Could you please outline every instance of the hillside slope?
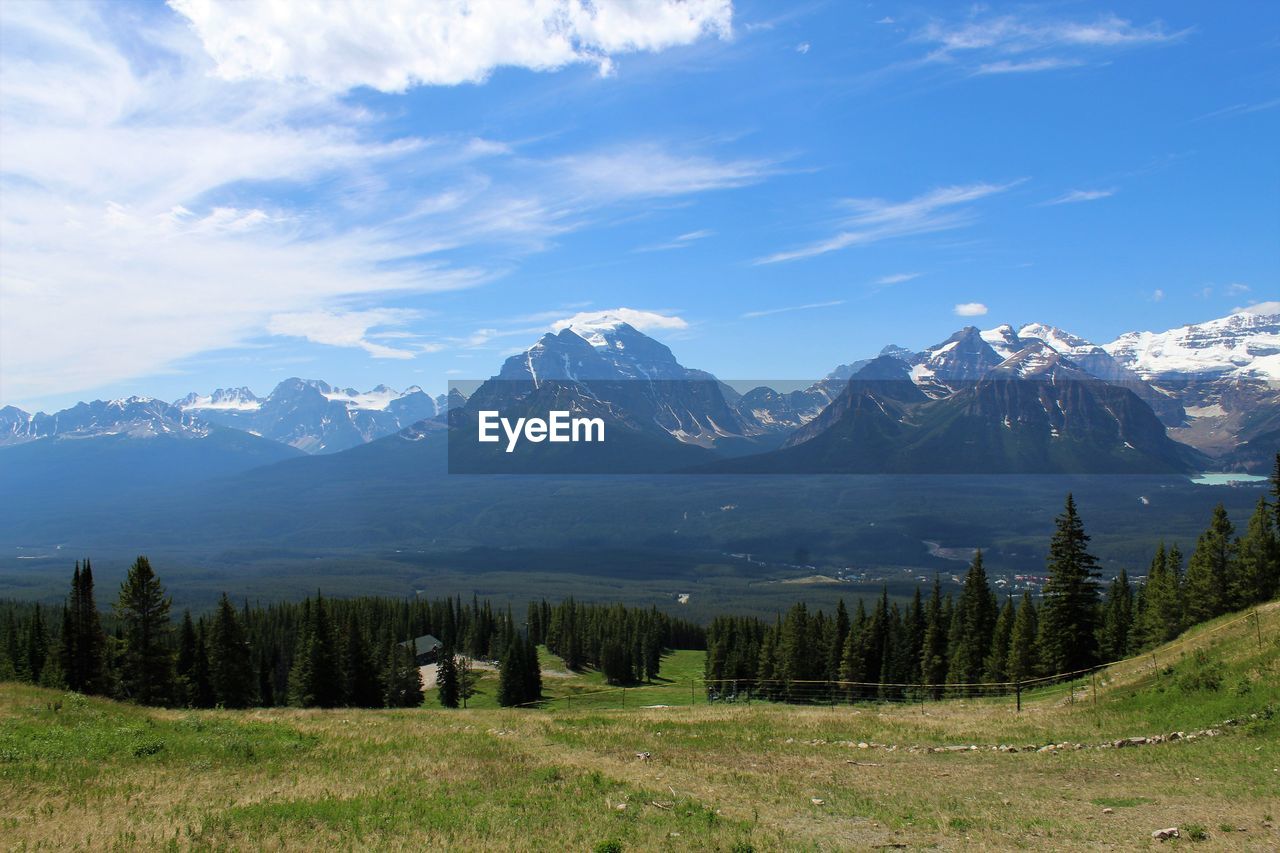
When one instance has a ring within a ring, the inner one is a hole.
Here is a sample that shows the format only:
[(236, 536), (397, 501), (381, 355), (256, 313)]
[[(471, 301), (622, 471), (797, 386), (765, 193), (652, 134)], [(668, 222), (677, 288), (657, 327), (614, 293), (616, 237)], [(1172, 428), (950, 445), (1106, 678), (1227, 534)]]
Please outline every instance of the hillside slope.
[[(1006, 698), (916, 706), (796, 707), (756, 704), (562, 712), (481, 710), (176, 712), (149, 710), (9, 684), (0, 689), (0, 815), (8, 844), (19, 846), (280, 848), (589, 849), (613, 839), (624, 849), (838, 849), (876, 846), (1003, 847), (1145, 847), (1153, 831), (1178, 825), (1185, 839), (1203, 832), (1222, 848), (1272, 849), (1280, 843), (1274, 794), (1280, 781), (1280, 602), (1259, 609), (1260, 619), (1224, 617), (1145, 657), (1117, 666), (1102, 679), (1095, 705), (1087, 690), (1068, 703), (1065, 686), (1029, 698), (1019, 715)], [(1131, 748), (1099, 747), (1116, 739), (1213, 728), (1221, 733)], [(1064, 742), (1088, 746), (1040, 752), (1020, 747)]]

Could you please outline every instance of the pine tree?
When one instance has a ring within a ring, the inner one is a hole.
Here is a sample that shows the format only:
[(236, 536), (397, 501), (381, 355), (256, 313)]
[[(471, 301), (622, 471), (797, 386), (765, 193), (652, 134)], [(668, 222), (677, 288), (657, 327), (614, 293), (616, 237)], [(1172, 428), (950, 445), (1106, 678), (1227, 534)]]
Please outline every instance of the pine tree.
[(73, 614), (77, 632), (75, 665), (78, 686), (70, 685), (74, 689), (91, 694), (106, 694), (109, 688), (106, 666), (106, 640), (96, 603), (91, 562), (86, 558), (81, 572), (76, 597), (76, 610)]
[(242, 624), (225, 593), (221, 597), (208, 636), (209, 680), (215, 703), (224, 707), (235, 709), (249, 707), (255, 700), (256, 686), (250, 647)]
[(1007, 660), (1007, 679), (1014, 681), (1022, 681), (1032, 677), (1039, 671), (1038, 656), (1036, 645), (1038, 633), (1038, 615), (1032, 598), (1029, 592), (1025, 592), (1021, 602), (1017, 608), (1009, 644), (1009, 652)]
[(1274, 517), (1274, 528), (1280, 537), (1280, 452), (1277, 452), (1271, 480), (1272, 505)]
[(422, 684), (420, 670), (416, 662), (416, 643), (411, 643), (407, 646), (396, 643), (393, 639), (389, 639), (385, 654), (384, 685), (384, 704), (388, 707), (419, 707), (423, 701)]
[(940, 698), (942, 691), (941, 685), (945, 683), (947, 676), (947, 639), (950, 626), (944, 618), (940, 579), (935, 575), (933, 590), (925, 612), (925, 630), (921, 655), (921, 675), (923, 683), (932, 686), (931, 693), (935, 699)]
[(836, 680), (840, 679), (840, 667), (845, 644), (850, 628), (850, 622), (848, 612), (843, 598), (839, 598), (837, 606), (826, 669), (828, 679)]
[(499, 674), (498, 703), (505, 708), (518, 705), (525, 701), (526, 691), (525, 677), (526, 669), (526, 659), (523, 639), (517, 634), (512, 638), (505, 651), (500, 662)]
[(40, 684), (42, 680), (42, 675), (49, 657), (49, 637), (40, 605), (36, 603), (32, 616), (28, 622), (25, 646), (24, 665), (23, 669), (26, 677), (31, 683)]
[(781, 617), (779, 616), (772, 627), (765, 631), (761, 644), (756, 670), (758, 679), (757, 690), (764, 695), (770, 698), (776, 698), (779, 694), (777, 682), (778, 676), (778, 647), (781, 635)]
[(81, 589), (81, 574), (80, 563), (76, 560), (71, 585), (70, 596), (62, 611), (62, 622), (59, 637), (59, 656), (68, 689), (78, 692), (84, 692), (82, 679), (80, 675), (79, 658), (80, 640), (78, 618), (81, 608), (79, 600)]
[(199, 652), (196, 631), (189, 609), (185, 609), (179, 631), (176, 665), (175, 701), (187, 707), (199, 707), (197, 700), (198, 690), (196, 686), (196, 659)]
[(1099, 619), (1098, 606), (1097, 561), (1087, 550), (1089, 540), (1075, 506), (1073, 498), (1069, 493), (1063, 514), (1057, 518), (1048, 561), (1049, 578), (1043, 592), (1044, 602), (1039, 615), (1039, 652), (1043, 668), (1050, 674), (1073, 672), (1094, 666), (1099, 662), (1097, 632)]
[(171, 605), (146, 556), (139, 556), (132, 565), (122, 586), (116, 606), (116, 613), (121, 624), (123, 644), (120, 659), (120, 685), (124, 697), (144, 705), (161, 705), (171, 700), (173, 692), (173, 658), (169, 647)]
[(442, 647), (438, 656), (436, 672), (437, 698), (441, 705), (446, 708), (455, 708), (459, 707), (460, 691), (457, 663), (452, 649), (448, 647)]
[(1101, 652), (1106, 661), (1118, 661), (1128, 656), (1130, 652), (1130, 640), (1133, 623), (1133, 594), (1126, 571), (1122, 568), (1109, 587), (1104, 607), (1100, 643)]
[(1143, 606), (1137, 634), (1140, 638), (1140, 648), (1147, 648), (1168, 642), (1181, 633), (1186, 623), (1184, 597), (1184, 584), (1181, 553), (1176, 545), (1167, 551), (1162, 542), (1151, 564), (1143, 591)]
[(981, 682), (985, 664), (990, 652), (993, 631), (996, 617), (993, 598), (986, 575), (981, 550), (975, 554), (965, 580), (963, 589), (955, 611), (949, 640), (950, 658), (947, 682), (959, 684)]
[(1280, 544), (1277, 540), (1270, 509), (1264, 498), (1260, 498), (1251, 517), (1244, 537), (1240, 540), (1238, 550), (1238, 567), (1234, 577), (1235, 586), (1231, 593), (1237, 608), (1269, 600), (1275, 596), (1280, 585)]
[(1236, 552), (1233, 527), (1222, 504), (1218, 504), (1214, 509), (1209, 528), (1198, 538), (1196, 548), (1188, 563), (1186, 578), (1186, 612), (1188, 620), (1193, 624), (1205, 621), (1228, 611), (1235, 604), (1231, 599)]
[(542, 699), (542, 683), (541, 670), (537, 646), (532, 641), (528, 641), (524, 644), (525, 660), (525, 671), (524, 675), (525, 693), (525, 702), (534, 702)]
[(783, 621), (781, 638), (778, 652), (779, 668), (778, 677), (787, 683), (789, 691), (793, 690), (791, 682), (809, 679), (810, 673), (808, 652), (809, 628), (809, 613), (805, 604), (801, 602), (792, 606)]
[(20, 662), (21, 651), (17, 628), (17, 620), (13, 610), (9, 609), (5, 614), (3, 631), (0, 635), (0, 681), (20, 678), (21, 667)]
[(926, 625), (925, 614), (920, 586), (916, 585), (912, 603), (903, 619), (907, 645), (905, 651), (909, 664), (905, 669), (902, 680), (911, 683), (917, 683), (921, 680), (920, 668)]
[(997, 618), (992, 635), (991, 646), (985, 664), (983, 680), (990, 682), (1004, 682), (1008, 680), (1008, 661), (1011, 641), (1016, 614), (1016, 610), (1011, 597), (1006, 598)]
[(346, 706), (368, 708), (380, 707), (383, 703), (383, 690), (379, 680), (378, 668), (375, 664), (355, 609), (348, 610), (344, 640), (342, 646), (342, 701)]
[(294, 704), (304, 707), (333, 708), (342, 702), (342, 679), (338, 664), (338, 657), (327, 608), (322, 597), (318, 594), (315, 603), (310, 608), (304, 633), (300, 640), (290, 677), (290, 694)]

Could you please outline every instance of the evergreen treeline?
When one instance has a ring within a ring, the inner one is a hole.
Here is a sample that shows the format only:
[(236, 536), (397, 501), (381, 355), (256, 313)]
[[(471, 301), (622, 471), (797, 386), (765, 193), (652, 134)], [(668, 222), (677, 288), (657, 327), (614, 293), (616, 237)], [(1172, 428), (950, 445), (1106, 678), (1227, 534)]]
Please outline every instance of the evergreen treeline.
[(11, 605), (0, 611), (0, 680), (15, 679), (152, 705), (237, 708), (291, 704), (306, 707), (413, 707), (423, 703), (423, 691), (413, 638), (431, 634), (443, 643), (437, 655), (438, 695), (443, 706), (455, 707), (473, 691), (472, 659), (499, 663), (499, 703), (510, 706), (539, 700), (542, 692), (537, 646), (545, 642), (572, 667), (599, 666), (613, 684), (656, 677), (665, 649), (703, 647), (706, 638), (701, 627), (656, 612), (567, 602), (553, 606), (544, 601), (530, 604), (528, 626), (517, 626), (510, 610), (498, 611), (487, 601), (364, 598), (338, 601), (318, 594), (301, 602), (237, 608), (224, 594), (214, 611), (195, 618), (188, 610), (175, 625), (170, 600), (146, 557), (137, 558), (121, 586), (110, 617), (104, 621), (97, 608), (91, 564), (77, 562), (59, 622), (41, 605)]
[(579, 604), (571, 598), (553, 607), (545, 601), (531, 604), (528, 613), (529, 636), (532, 642), (545, 644), (549, 650), (562, 658), (568, 668), (575, 670), (588, 666), (598, 668), (609, 684), (620, 685), (650, 680), (657, 676), (663, 651), (670, 648), (695, 649), (705, 648), (705, 634), (702, 628), (687, 621), (670, 617), (653, 609), (646, 610), (628, 609), (621, 605), (601, 606)]
[(597, 667), (613, 685), (654, 679), (666, 648), (708, 649), (705, 674), (710, 692), (722, 694), (744, 686), (769, 699), (886, 698), (964, 693), (1000, 684), (1078, 672), (1167, 642), (1195, 623), (1274, 597), (1280, 590), (1280, 454), (1270, 500), (1260, 499), (1241, 536), (1219, 504), (1186, 564), (1178, 547), (1158, 547), (1142, 584), (1135, 586), (1122, 570), (1103, 593), (1085, 529), (1070, 494), (1052, 537), (1043, 597), (999, 600), (990, 587), (980, 551), (975, 555), (958, 596), (943, 594), (938, 580), (903, 608), (883, 594), (868, 607), (860, 600), (851, 615), (842, 600), (832, 615), (797, 604), (771, 624), (754, 618), (720, 616), (707, 628), (648, 609), (540, 601), (529, 604), (525, 626), (485, 601), (309, 598), (301, 602), (238, 608), (224, 595), (213, 612), (196, 617), (186, 611), (175, 628), (171, 603), (146, 557), (135, 560), (108, 615), (98, 610), (91, 564), (76, 564), (61, 615), (39, 605), (11, 604), (0, 610), (0, 676), (153, 705), (234, 708), (291, 704), (312, 707), (407, 707), (422, 704), (422, 686), (411, 638), (432, 634), (442, 642), (437, 669), (440, 702), (452, 708), (473, 691), (472, 659), (499, 663), (499, 701), (506, 706), (538, 701), (542, 693), (537, 648), (544, 644), (571, 668)]
[(909, 606), (890, 603), (886, 590), (868, 610), (860, 600), (851, 616), (842, 600), (832, 616), (799, 603), (771, 624), (752, 618), (718, 616), (707, 629), (706, 676), (709, 694), (725, 697), (749, 688), (756, 697), (799, 701), (871, 698), (892, 699), (979, 693), (1002, 689), (999, 685), (1083, 671), (1169, 641), (1191, 625), (1274, 597), (1280, 589), (1280, 456), (1273, 484), (1274, 503), (1260, 499), (1243, 536), (1237, 537), (1223, 506), (1216, 507), (1208, 529), (1200, 536), (1185, 572), (1178, 547), (1158, 548), (1144, 583), (1135, 587), (1123, 569), (1102, 594), (1096, 561), (1087, 548), (1089, 540), (1071, 495), (1057, 521), (1048, 556), (1048, 579), (1039, 603), (1028, 593), (999, 602), (988, 581), (980, 551), (974, 556), (959, 596), (943, 595), (937, 579), (927, 594), (918, 587)]

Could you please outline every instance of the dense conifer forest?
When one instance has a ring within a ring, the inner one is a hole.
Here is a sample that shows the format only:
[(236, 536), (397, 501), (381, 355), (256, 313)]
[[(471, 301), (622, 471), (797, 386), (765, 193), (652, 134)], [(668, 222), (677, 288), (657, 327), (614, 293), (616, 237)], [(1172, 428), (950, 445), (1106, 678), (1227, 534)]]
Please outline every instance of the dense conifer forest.
[(899, 700), (1006, 691), (1017, 684), (1078, 673), (1164, 643), (1194, 624), (1274, 597), (1280, 589), (1280, 456), (1269, 500), (1261, 498), (1240, 534), (1220, 504), (1186, 560), (1178, 545), (1160, 545), (1139, 585), (1123, 570), (1103, 589), (1084, 524), (1069, 494), (1050, 543), (1047, 582), (1039, 599), (1028, 593), (1000, 600), (989, 582), (981, 552), (975, 553), (958, 595), (944, 594), (939, 579), (901, 608), (885, 591), (869, 604), (858, 599), (851, 613), (842, 600), (831, 615), (798, 603), (771, 622), (724, 614), (704, 627), (652, 609), (531, 601), (522, 620), (488, 601), (451, 599), (326, 598), (319, 593), (300, 602), (238, 606), (225, 595), (211, 613), (177, 615), (147, 557), (137, 558), (107, 613), (99, 611), (91, 561), (75, 564), (65, 605), (58, 609), (12, 602), (0, 607), (0, 680), (15, 679), (150, 705), (205, 708), (292, 705), (307, 707), (414, 707), (424, 700), (417, 650), (412, 640), (430, 634), (442, 644), (435, 655), (439, 703), (451, 708), (465, 702), (475, 660), (499, 666), (499, 704), (511, 706), (537, 702), (543, 694), (537, 647), (544, 646), (572, 670), (597, 669), (611, 685), (637, 684), (658, 678), (665, 650), (706, 648), (705, 685), (709, 699), (732, 699), (744, 691), (759, 698), (790, 701)]

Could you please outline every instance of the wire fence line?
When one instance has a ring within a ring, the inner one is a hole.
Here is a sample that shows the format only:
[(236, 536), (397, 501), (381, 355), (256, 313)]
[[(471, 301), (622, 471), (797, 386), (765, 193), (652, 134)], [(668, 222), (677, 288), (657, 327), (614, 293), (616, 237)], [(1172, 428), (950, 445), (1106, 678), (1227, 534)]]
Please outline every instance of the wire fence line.
[[(1020, 711), (1024, 694), (1088, 679), (1096, 702), (1097, 676), (1104, 671), (1132, 662), (1159, 671), (1159, 657), (1192, 642), (1199, 642), (1245, 620), (1255, 620), (1260, 648), (1262, 641), (1261, 614), (1256, 609), (1216, 626), (1143, 653), (1077, 670), (1011, 681), (947, 683), (894, 682), (888, 683), (814, 679), (697, 679), (628, 686), (609, 686), (594, 690), (569, 693), (524, 703), (514, 707), (571, 710), (639, 709), (762, 702), (814, 705), (865, 703), (924, 704), (930, 701), (1014, 697), (1016, 710)], [(1072, 687), (1067, 701), (1075, 703), (1077, 688)]]

